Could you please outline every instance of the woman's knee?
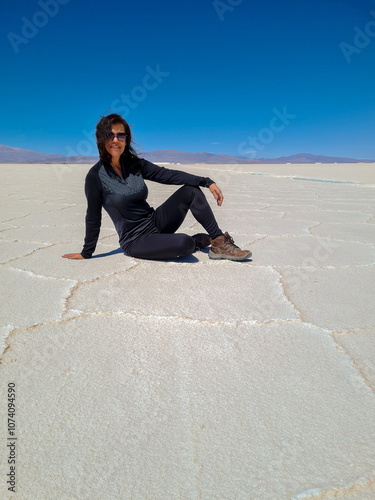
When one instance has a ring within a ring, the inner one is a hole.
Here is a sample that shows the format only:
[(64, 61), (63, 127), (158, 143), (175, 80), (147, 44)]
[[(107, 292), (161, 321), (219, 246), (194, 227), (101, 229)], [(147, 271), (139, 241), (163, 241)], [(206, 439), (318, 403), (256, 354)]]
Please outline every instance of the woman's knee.
[(169, 258), (184, 257), (191, 254), (195, 251), (195, 243), (194, 239), (190, 236), (182, 233), (176, 233), (169, 236), (173, 236), (173, 241), (171, 241), (170, 246), (165, 249), (164, 256), (163, 258)]
[(199, 187), (185, 185), (181, 187), (180, 187), (177, 192), (182, 195), (182, 198), (187, 198), (185, 197), (192, 198), (202, 192)]
[(178, 234), (179, 238), (177, 243), (176, 250), (177, 251), (179, 256), (185, 256), (190, 254), (194, 252), (195, 248), (195, 244), (194, 240), (191, 236), (184, 234)]

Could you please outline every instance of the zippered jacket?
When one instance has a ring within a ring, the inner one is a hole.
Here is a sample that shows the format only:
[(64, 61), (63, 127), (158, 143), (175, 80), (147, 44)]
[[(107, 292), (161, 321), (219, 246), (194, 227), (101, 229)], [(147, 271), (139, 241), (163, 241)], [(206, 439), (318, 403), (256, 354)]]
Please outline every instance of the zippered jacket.
[(90, 258), (95, 250), (99, 236), (102, 217), (102, 208), (104, 208), (112, 220), (119, 236), (119, 243), (124, 252), (133, 240), (142, 235), (153, 232), (159, 232), (154, 224), (155, 210), (147, 203), (148, 189), (144, 181), (148, 180), (165, 184), (209, 187), (214, 181), (207, 177), (198, 176), (181, 171), (158, 166), (144, 159), (140, 159), (136, 168), (127, 168), (122, 162), (121, 166), (123, 178), (118, 175), (111, 165), (99, 161), (88, 172), (85, 179), (85, 192), (87, 200), (87, 210), (85, 219), (86, 231), (83, 249), (81, 255), (85, 258)]

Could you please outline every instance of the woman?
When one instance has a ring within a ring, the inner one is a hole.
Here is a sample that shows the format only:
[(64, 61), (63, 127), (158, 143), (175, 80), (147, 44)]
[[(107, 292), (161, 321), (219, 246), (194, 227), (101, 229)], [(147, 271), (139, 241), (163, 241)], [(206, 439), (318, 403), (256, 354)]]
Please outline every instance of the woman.
[[(220, 206), (223, 200), (223, 195), (214, 181), (207, 177), (202, 177), (158, 166), (144, 159), (138, 158), (132, 146), (131, 131), (127, 122), (119, 114), (110, 114), (99, 121), (96, 127), (96, 137), (100, 161), (89, 170), (85, 180), (85, 193), (87, 198), (86, 227), (86, 235), (81, 253), (72, 253), (61, 256), (70, 259), (86, 259), (91, 257), (96, 247), (101, 226), (102, 206), (107, 211), (112, 220), (119, 235), (119, 242), (126, 255), (146, 259), (167, 259), (186, 256), (211, 244), (209, 258), (216, 259), (243, 260), (251, 256), (251, 251), (241, 249), (235, 245), (228, 233), (223, 233), (218, 226), (211, 209), (200, 187), (208, 187)], [(183, 185), (155, 210), (146, 202), (148, 191), (144, 179), (166, 184)], [(174, 232), (180, 227), (189, 209), (197, 221), (204, 227), (208, 234), (199, 234), (192, 236)]]

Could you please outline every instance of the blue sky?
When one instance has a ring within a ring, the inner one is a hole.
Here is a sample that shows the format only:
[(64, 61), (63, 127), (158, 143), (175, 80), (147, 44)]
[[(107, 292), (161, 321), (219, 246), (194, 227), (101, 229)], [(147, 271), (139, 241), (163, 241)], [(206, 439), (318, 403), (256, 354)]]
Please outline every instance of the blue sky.
[(80, 0), (22, 0), (15, 2), (3, 1), (0, 7), (0, 40), (2, 67), (0, 103), (0, 144), (49, 153), (97, 155), (93, 132), (99, 117), (112, 111), (121, 113), (130, 124), (139, 150), (176, 149), (193, 152), (204, 151), (257, 158), (282, 156), (301, 152), (360, 158), (375, 158), (375, 0), (294, 0), (282, 2), (278, 0), (187, 0), (87, 2)]

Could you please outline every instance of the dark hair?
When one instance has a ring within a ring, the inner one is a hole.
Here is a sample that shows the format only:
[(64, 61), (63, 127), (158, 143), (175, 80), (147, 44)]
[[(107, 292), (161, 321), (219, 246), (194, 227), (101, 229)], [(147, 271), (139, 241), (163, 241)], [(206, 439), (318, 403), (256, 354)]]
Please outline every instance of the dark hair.
[(139, 161), (138, 156), (132, 145), (131, 129), (129, 125), (121, 115), (113, 113), (107, 116), (102, 116), (96, 126), (96, 138), (100, 159), (104, 163), (111, 163), (111, 155), (106, 151), (105, 145), (108, 140), (108, 135), (112, 130), (112, 125), (117, 124), (121, 124), (124, 126), (126, 135), (126, 144), (125, 149), (119, 160), (124, 160), (128, 166), (136, 167)]

